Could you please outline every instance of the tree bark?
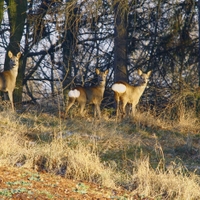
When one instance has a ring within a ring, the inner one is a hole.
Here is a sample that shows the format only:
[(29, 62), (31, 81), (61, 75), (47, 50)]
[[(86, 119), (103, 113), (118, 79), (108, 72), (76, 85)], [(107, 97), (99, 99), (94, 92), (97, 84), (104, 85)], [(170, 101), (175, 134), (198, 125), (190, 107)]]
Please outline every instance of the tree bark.
[(198, 20), (199, 34), (199, 44), (198, 59), (198, 72), (199, 84), (199, 88), (200, 86), (200, 0), (198, 0)]
[(0, 24), (1, 24), (3, 17), (4, 9), (3, 11), (4, 0), (0, 0)]
[(75, 65), (74, 62), (74, 56), (76, 47), (77, 33), (79, 26), (79, 21), (77, 17), (78, 8), (72, 3), (71, 5), (70, 3), (69, 9), (67, 6), (66, 13), (66, 19), (65, 30), (66, 30), (63, 35), (63, 41), (64, 41), (62, 46), (63, 50), (63, 61), (65, 66), (63, 68), (63, 90), (64, 100), (66, 103), (67, 97), (67, 89), (70, 84), (71, 84), (72, 78), (72, 70)]
[(128, 1), (126, 0), (122, 0), (117, 1), (114, 1), (115, 24), (115, 29), (114, 36), (115, 34), (114, 43), (114, 81), (118, 81), (121, 80), (126, 81), (128, 80), (127, 75), (127, 15)]

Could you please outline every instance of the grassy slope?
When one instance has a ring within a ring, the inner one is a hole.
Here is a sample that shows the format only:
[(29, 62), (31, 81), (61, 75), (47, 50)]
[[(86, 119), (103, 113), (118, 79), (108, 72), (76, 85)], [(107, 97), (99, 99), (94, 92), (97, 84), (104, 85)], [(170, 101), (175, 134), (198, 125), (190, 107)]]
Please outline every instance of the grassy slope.
[(200, 155), (199, 147), (200, 139), (200, 126), (197, 120), (189, 117), (181, 119), (179, 123), (163, 121), (150, 115), (149, 113), (138, 114), (136, 120), (125, 120), (116, 122), (114, 118), (108, 118), (106, 113), (102, 120), (95, 121), (91, 118), (84, 119), (76, 117), (72, 119), (63, 120), (51, 114), (37, 113), (12, 114), (8, 112), (2, 112), (0, 115), (0, 161), (1, 166), (15, 166), (22, 167), (59, 174), (66, 177), (95, 183), (112, 188), (116, 188), (120, 186), (128, 190), (133, 195), (138, 194), (158, 199), (200, 199), (199, 173)]

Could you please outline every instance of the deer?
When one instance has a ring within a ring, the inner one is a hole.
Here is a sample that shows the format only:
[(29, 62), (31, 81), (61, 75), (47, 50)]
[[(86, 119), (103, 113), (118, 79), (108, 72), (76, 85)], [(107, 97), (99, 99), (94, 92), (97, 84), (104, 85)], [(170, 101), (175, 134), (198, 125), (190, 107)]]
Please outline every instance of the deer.
[(10, 63), (10, 69), (2, 72), (0, 72), (0, 91), (7, 92), (8, 94), (9, 99), (11, 104), (12, 110), (13, 111), (14, 111), (13, 96), (13, 92), (15, 88), (16, 80), (18, 73), (19, 64), (19, 60), (21, 56), (21, 52), (18, 52), (16, 56), (15, 57), (11, 51), (8, 51), (8, 55), (10, 59), (9, 65)]
[(151, 74), (151, 71), (144, 73), (139, 69), (138, 70), (138, 75), (140, 76), (140, 80), (138, 85), (137, 86), (133, 86), (124, 81), (118, 81), (113, 84), (111, 88), (114, 92), (114, 98), (116, 102), (116, 116), (118, 119), (120, 110), (122, 111), (122, 117), (123, 117), (128, 114), (126, 110), (126, 107), (128, 103), (132, 105), (132, 115), (134, 118), (135, 114), (136, 107), (147, 85), (149, 78)]
[(94, 106), (94, 118), (96, 118), (98, 114), (98, 118), (101, 118), (101, 113), (100, 106), (103, 99), (103, 97), (105, 89), (106, 82), (106, 78), (109, 72), (109, 70), (103, 71), (103, 72), (96, 68), (95, 71), (98, 77), (98, 82), (96, 86), (87, 86), (89, 87), (83, 86), (77, 86), (73, 89), (68, 92), (69, 99), (68, 104), (68, 105), (66, 108), (65, 116), (66, 116), (69, 110), (73, 105), (76, 101), (77, 101), (80, 107), (80, 115), (82, 116), (84, 115), (84, 111), (86, 104), (86, 103), (95, 105)]

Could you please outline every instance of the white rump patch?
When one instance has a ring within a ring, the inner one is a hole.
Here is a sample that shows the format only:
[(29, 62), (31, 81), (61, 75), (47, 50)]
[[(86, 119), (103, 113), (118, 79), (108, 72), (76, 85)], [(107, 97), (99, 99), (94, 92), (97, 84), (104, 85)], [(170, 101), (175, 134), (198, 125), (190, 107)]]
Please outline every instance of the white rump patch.
[(112, 90), (119, 93), (124, 93), (126, 90), (126, 86), (124, 84), (120, 83), (116, 83), (112, 85)]
[(68, 96), (74, 98), (78, 98), (80, 95), (80, 91), (76, 89), (72, 90), (70, 90), (68, 94)]

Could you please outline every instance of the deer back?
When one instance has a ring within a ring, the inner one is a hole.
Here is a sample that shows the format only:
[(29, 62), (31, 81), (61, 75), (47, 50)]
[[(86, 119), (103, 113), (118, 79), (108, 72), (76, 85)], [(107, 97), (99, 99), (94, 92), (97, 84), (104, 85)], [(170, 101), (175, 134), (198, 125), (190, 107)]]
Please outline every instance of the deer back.
[(141, 72), (141, 70), (138, 70), (138, 74), (140, 75), (142, 79), (141, 78), (140, 82), (138, 86), (133, 86), (124, 81), (119, 81), (115, 83), (112, 87), (112, 89), (115, 93), (115, 98), (118, 98), (118, 100), (123, 101), (134, 104), (137, 104), (147, 85), (149, 76), (150, 76), (151, 72), (150, 70), (147, 74)]

